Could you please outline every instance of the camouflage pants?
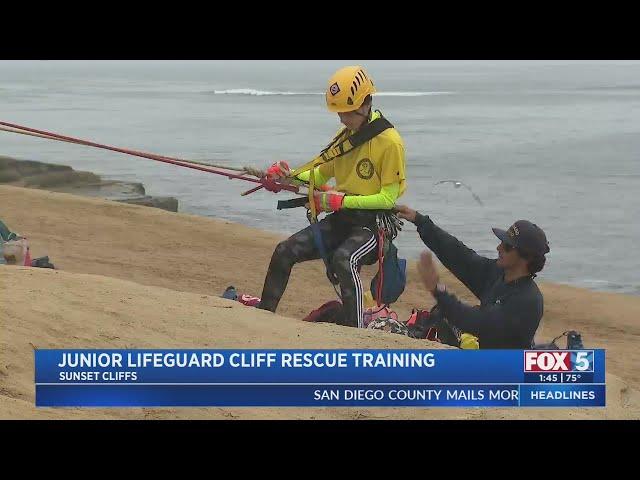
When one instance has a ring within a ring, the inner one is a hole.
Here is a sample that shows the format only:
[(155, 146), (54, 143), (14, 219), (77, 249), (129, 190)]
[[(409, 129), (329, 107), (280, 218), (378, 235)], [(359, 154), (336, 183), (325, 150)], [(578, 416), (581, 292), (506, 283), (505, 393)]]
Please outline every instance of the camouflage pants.
[[(347, 211), (343, 210), (327, 216), (318, 223), (320, 229), (332, 272), (336, 275), (339, 281), (342, 300), (345, 311), (345, 325), (363, 328), (363, 288), (359, 274), (360, 266), (372, 264), (377, 261), (377, 240), (375, 222), (375, 212), (357, 211)], [(322, 258), (316, 246), (311, 225), (293, 235), (278, 245), (273, 253), (266, 277), (258, 308), (275, 312), (287, 285), (292, 267), (297, 263)]]

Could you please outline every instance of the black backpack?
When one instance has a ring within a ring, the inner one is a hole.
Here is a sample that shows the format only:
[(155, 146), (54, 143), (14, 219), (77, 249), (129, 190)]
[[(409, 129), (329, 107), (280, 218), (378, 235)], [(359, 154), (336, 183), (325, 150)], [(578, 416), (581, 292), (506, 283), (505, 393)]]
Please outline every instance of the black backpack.
[(55, 269), (55, 266), (51, 263), (49, 261), (49, 257), (47, 256), (43, 256), (45, 257), (41, 257), (34, 259), (32, 259), (31, 266), (33, 267), (46, 268)]
[(416, 320), (413, 324), (408, 326), (409, 331), (408, 336), (412, 338), (436, 340), (444, 344), (452, 346), (459, 347), (460, 343), (461, 331), (457, 328), (449, 324), (438, 305), (435, 305), (429, 312), (423, 311), (418, 311)]

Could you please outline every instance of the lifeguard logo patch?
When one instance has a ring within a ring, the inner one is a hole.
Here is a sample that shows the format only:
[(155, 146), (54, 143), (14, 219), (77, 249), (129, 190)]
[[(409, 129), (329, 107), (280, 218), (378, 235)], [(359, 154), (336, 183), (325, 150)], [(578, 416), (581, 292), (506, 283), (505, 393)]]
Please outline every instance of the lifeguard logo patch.
[(374, 173), (374, 168), (373, 164), (370, 159), (364, 158), (357, 163), (356, 170), (359, 177), (366, 180), (370, 179)]

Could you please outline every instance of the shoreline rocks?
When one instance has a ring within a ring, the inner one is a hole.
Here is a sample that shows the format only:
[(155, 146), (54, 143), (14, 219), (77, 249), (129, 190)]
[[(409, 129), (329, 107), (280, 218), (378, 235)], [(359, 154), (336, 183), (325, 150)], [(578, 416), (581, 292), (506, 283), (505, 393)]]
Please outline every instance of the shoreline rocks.
[(24, 187), (42, 189), (64, 193), (70, 193), (84, 196), (97, 197), (120, 202), (157, 208), (177, 213), (179, 205), (178, 201), (175, 197), (153, 196), (147, 195), (143, 184), (138, 182), (131, 182), (115, 180), (103, 180), (100, 176), (90, 172), (78, 171), (69, 166), (48, 163), (29, 160), (22, 160), (0, 155), (0, 184), (6, 184)]

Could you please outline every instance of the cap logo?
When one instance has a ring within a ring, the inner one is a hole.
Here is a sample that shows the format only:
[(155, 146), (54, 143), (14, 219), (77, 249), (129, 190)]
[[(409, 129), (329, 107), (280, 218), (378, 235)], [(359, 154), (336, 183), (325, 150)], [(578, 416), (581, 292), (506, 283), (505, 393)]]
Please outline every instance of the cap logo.
[(338, 84), (337, 82), (333, 84), (332, 84), (329, 89), (330, 93), (334, 96), (338, 94), (340, 91), (340, 89)]
[(509, 228), (508, 232), (507, 232), (510, 237), (514, 237), (519, 235), (519, 230), (517, 226), (515, 225), (514, 225), (510, 228)]

